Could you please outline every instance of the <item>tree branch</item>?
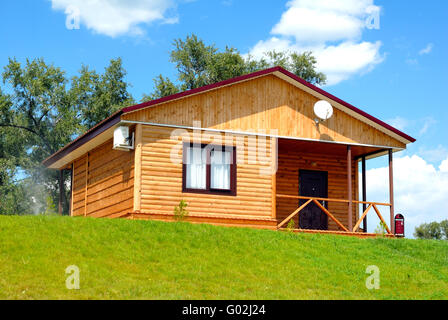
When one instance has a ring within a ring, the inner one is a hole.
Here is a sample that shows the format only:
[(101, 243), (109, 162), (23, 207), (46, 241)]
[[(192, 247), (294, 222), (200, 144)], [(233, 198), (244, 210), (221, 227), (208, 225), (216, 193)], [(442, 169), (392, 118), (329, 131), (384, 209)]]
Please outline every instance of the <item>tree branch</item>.
[(49, 154), (51, 154), (55, 152), (47, 139), (41, 135), (36, 131), (28, 127), (23, 126), (19, 125), (11, 124), (4, 124), (0, 123), (0, 127), (8, 127), (12, 128), (21, 129), (25, 130), (39, 137), (47, 147), (49, 151)]
[(19, 125), (11, 124), (4, 124), (0, 123), (0, 127), (7, 127), (21, 129), (28, 131), (34, 134), (38, 135), (37, 132), (32, 129), (31, 128)]

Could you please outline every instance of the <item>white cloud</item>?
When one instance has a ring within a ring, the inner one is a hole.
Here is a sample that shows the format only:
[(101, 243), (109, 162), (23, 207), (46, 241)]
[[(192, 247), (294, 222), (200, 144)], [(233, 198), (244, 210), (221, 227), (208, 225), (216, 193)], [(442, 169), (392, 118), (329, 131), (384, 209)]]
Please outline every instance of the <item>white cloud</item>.
[(329, 0), (295, 0), (288, 2), (287, 7), (280, 20), (273, 28), (271, 32), (274, 36), (269, 39), (260, 41), (248, 52), (255, 57), (261, 57), (263, 52), (274, 50), (281, 51), (288, 50), (302, 52), (311, 49), (318, 60), (317, 69), (325, 73), (328, 79), (328, 85), (336, 84), (351, 77), (356, 74), (362, 74), (370, 71), (378, 64), (384, 60), (384, 56), (380, 54), (381, 41), (373, 42), (361, 41), (362, 33), (366, 27), (366, 20), (370, 17), (372, 12), (379, 13), (380, 8), (374, 5), (372, 0), (341, 0), (336, 2)]
[(409, 124), (409, 120), (399, 116), (396, 117), (391, 119), (386, 120), (385, 122), (389, 124), (399, 130), (404, 131)]
[[(405, 216), (406, 224), (406, 235), (410, 238), (413, 234), (415, 227), (423, 223), (448, 219), (448, 212), (446, 206), (446, 202), (448, 199), (448, 158), (443, 161), (438, 169), (419, 156), (413, 155), (394, 159), (394, 177), (395, 213), (401, 213)], [(373, 169), (367, 171), (368, 200), (375, 201), (387, 201), (388, 197), (388, 167)], [(388, 210), (381, 209), (381, 212), (388, 222), (389, 215)], [(373, 225), (369, 222), (369, 228), (372, 232), (376, 226), (371, 218)], [(374, 215), (373, 211), (370, 215)]]
[(273, 28), (272, 33), (287, 36), (294, 36), (297, 41), (315, 42), (319, 43), (327, 41), (333, 41), (351, 39), (359, 37), (362, 27), (363, 22), (350, 15), (343, 14), (339, 11), (321, 10), (316, 10), (316, 8), (305, 8), (293, 6), (283, 14), (279, 23)]
[(382, 43), (378, 41), (377, 43), (365, 42), (358, 43), (344, 42), (335, 46), (327, 46), (322, 50), (318, 50), (315, 52), (317, 60), (317, 69), (325, 73), (328, 78), (328, 85), (336, 84), (351, 77), (356, 74), (363, 74), (372, 70), (375, 66), (383, 61), (384, 57), (379, 52)]
[(448, 149), (440, 144), (436, 147), (432, 148), (422, 147), (420, 147), (417, 153), (427, 161), (431, 163), (439, 163), (445, 159), (448, 158)]
[(419, 51), (419, 55), (423, 55), (431, 53), (432, 50), (434, 46), (432, 43), (429, 43), (426, 47)]
[[(419, 56), (430, 54), (432, 52), (434, 45), (431, 43), (429, 43), (425, 48), (421, 49), (418, 53)], [(419, 64), (419, 60), (416, 58), (409, 58), (404, 61), (409, 65), (413, 66), (417, 66)]]
[(262, 57), (264, 52), (276, 50), (278, 51), (295, 50), (300, 50), (299, 46), (293, 44), (289, 39), (273, 37), (265, 41), (261, 40), (251, 49), (249, 53), (253, 56), (258, 57)]
[(434, 126), (437, 122), (434, 118), (430, 117), (425, 117), (427, 118), (422, 119), (423, 123), (420, 130), (419, 131), (419, 135), (423, 135), (428, 132), (429, 129)]
[(62, 10), (68, 16), (74, 12), (77, 13), (75, 19), (79, 19), (79, 22), (95, 32), (113, 37), (126, 34), (139, 35), (144, 33), (141, 24), (149, 24), (156, 21), (163, 23), (177, 23), (178, 19), (176, 16), (167, 16), (167, 11), (175, 6), (174, 0), (72, 0), (51, 0), (53, 10)]
[(442, 172), (447, 172), (448, 174), (448, 159), (447, 159), (443, 161), (442, 162), (440, 166), (439, 165), (439, 170)]

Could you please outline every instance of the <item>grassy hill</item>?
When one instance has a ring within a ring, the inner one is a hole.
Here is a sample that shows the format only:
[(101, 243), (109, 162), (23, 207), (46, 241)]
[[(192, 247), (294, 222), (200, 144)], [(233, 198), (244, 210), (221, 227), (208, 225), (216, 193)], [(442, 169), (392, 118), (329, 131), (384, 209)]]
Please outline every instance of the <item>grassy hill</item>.
[[(0, 299), (444, 299), (448, 298), (448, 242), (419, 240), (358, 239), (331, 235), (289, 234), (270, 231), (163, 222), (58, 217), (20, 217), (0, 216)], [(365, 285), (368, 265), (376, 265), (380, 268), (381, 289), (369, 291)], [(71, 264), (80, 268), (80, 290), (68, 290), (65, 286), (66, 277), (65, 270)]]

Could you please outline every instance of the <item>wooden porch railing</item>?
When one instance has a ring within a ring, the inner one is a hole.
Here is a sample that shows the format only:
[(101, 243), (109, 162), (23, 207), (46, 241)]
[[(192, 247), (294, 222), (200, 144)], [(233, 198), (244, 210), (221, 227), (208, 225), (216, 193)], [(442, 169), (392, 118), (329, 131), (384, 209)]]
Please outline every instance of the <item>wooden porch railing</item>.
[[(391, 207), (391, 204), (387, 203), (372, 202), (353, 200), (338, 199), (320, 198), (300, 196), (293, 196), (277, 194), (277, 198), (297, 199), (302, 200), (307, 200), (306, 202), (293, 212), (277, 226), (277, 230), (281, 228), (297, 215), (299, 215), (301, 211), (311, 203), (314, 203), (331, 219), (345, 232), (357, 232), (359, 228), (361, 223), (364, 219), (372, 207), (384, 225), (388, 234), (393, 235), (390, 229), (380, 213), (377, 206), (386, 206)], [(319, 201), (346, 203), (364, 204), (368, 205), (367, 209), (363, 213), (353, 228), (353, 230), (350, 230), (346, 227), (327, 209)]]

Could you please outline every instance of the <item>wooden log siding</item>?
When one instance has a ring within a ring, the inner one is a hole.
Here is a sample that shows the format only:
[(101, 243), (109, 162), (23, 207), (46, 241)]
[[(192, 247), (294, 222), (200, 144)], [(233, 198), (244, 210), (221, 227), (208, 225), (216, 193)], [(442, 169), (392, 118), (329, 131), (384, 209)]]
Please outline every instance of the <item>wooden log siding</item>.
[(85, 156), (73, 162), (73, 180), (72, 199), (73, 197), (72, 203), (71, 216), (79, 216), (84, 215), (85, 201), (85, 190), (86, 170), (87, 154)]
[[(348, 199), (347, 186), (347, 160), (345, 156), (338, 156), (317, 154), (303, 153), (291, 150), (287, 152), (283, 151), (279, 151), (278, 168), (276, 179), (277, 183), (276, 189), (278, 194), (294, 196), (299, 196), (299, 169), (305, 170), (328, 171), (328, 198), (335, 199)], [(278, 223), (282, 221), (292, 213), (299, 207), (299, 201), (295, 199), (277, 198), (276, 209)], [(328, 202), (328, 209), (344, 226), (348, 227), (348, 207), (347, 203), (337, 202)], [(353, 191), (352, 198), (357, 199), (358, 186), (357, 181), (357, 163), (353, 159), (352, 166)], [(328, 226), (329, 230), (341, 230), (334, 221), (328, 218)], [(357, 205), (353, 205), (353, 225), (356, 224), (358, 207)], [(298, 226), (298, 217), (294, 217), (295, 224)]]
[(118, 216), (129, 213), (133, 211), (134, 183), (134, 152), (117, 151), (112, 149), (112, 140), (109, 141), (93, 150), (73, 163), (73, 203), (72, 216), (78, 216), (83, 215), (97, 217), (111, 217)]
[[(187, 203), (190, 216), (199, 215), (252, 218), (251, 217), (271, 219), (272, 209), (272, 175), (260, 175), (260, 169), (269, 172), (271, 160), (270, 139), (266, 140), (266, 154), (260, 159), (265, 163), (257, 163), (257, 157), (248, 152), (250, 143), (247, 137), (234, 135), (225, 140), (226, 145), (237, 146), (237, 196), (186, 193), (182, 193), (182, 163), (173, 163), (170, 157), (173, 147), (178, 146), (180, 160), (182, 154), (181, 141), (188, 142), (192, 135), (192, 130), (185, 130), (184, 138), (180, 137), (170, 137), (173, 129), (144, 125), (142, 129), (141, 173), (141, 212), (149, 214), (161, 214), (172, 215), (174, 209), (183, 198)], [(199, 133), (202, 143), (209, 144), (216, 144), (215, 133), (211, 134)], [(244, 152), (240, 149), (244, 144)]]
[(187, 126), (195, 126), (193, 121), (200, 121), (203, 128), (208, 128), (237, 131), (264, 130), (275, 135), (320, 140), (405, 148), (404, 144), (373, 127), (334, 107), (334, 116), (324, 123), (320, 124), (318, 131), (314, 121), (313, 105), (320, 99), (273, 75), (268, 75), (249, 81), (235, 84), (200, 94), (150, 107), (137, 111), (122, 115), (122, 119), (164, 124)]

